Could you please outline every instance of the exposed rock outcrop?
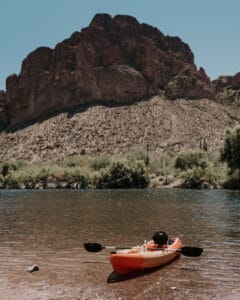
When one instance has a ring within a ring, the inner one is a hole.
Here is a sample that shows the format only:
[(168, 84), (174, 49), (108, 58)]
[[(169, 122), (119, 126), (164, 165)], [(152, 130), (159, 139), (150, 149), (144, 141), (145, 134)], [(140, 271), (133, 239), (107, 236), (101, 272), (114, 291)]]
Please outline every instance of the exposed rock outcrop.
[(6, 125), (8, 120), (7, 121), (7, 117), (6, 100), (6, 95), (5, 91), (2, 91), (1, 89), (0, 94), (0, 128), (5, 126)]
[(233, 76), (221, 76), (217, 79), (213, 81), (213, 85), (215, 86), (217, 93), (218, 97), (217, 98), (219, 102), (240, 106), (240, 72), (239, 72)]
[(169, 81), (165, 88), (166, 96), (171, 99), (181, 98), (190, 99), (195, 99), (206, 98), (215, 99), (215, 91), (211, 84), (210, 80), (206, 74), (203, 68), (200, 68), (198, 72), (195, 68), (190, 65), (188, 65), (174, 77)]
[(146, 24), (140, 24), (134, 17), (118, 15), (113, 18), (107, 14), (97, 14), (88, 27), (79, 32), (73, 33), (71, 37), (56, 45), (54, 49), (42, 47), (29, 54), (22, 64), (21, 72), (18, 76), (15, 74), (7, 78), (7, 120), (10, 126), (15, 126), (22, 122), (34, 120), (55, 112), (65, 110), (71, 107), (97, 102), (102, 103), (127, 103), (148, 98), (157, 94), (161, 90), (166, 89), (166, 94), (172, 99), (181, 97), (194, 98), (213, 98), (214, 94), (210, 80), (202, 69), (198, 71), (194, 63), (194, 56), (188, 45), (179, 38), (166, 36), (157, 29)]
[(227, 89), (240, 90), (240, 72), (239, 72), (233, 76), (221, 76), (217, 79), (213, 81), (213, 83), (218, 91), (222, 91), (225, 89)]

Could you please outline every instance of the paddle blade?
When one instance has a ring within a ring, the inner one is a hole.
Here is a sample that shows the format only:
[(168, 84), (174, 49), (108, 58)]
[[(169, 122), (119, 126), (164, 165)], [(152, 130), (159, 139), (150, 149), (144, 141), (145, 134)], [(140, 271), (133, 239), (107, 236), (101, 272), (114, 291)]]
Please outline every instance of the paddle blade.
[(180, 253), (184, 255), (185, 256), (193, 257), (197, 257), (201, 255), (203, 251), (203, 248), (195, 247), (184, 247), (180, 249)]
[(98, 252), (105, 248), (105, 247), (98, 243), (84, 243), (84, 248), (89, 252)]

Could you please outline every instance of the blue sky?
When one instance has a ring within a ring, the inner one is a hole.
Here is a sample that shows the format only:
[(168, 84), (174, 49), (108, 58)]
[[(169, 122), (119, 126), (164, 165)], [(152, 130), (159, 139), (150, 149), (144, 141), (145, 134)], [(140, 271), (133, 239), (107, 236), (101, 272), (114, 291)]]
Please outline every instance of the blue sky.
[(59, 42), (68, 37), (75, 31), (79, 31), (84, 27), (88, 26), (93, 17), (97, 13), (108, 13), (113, 16), (117, 14), (126, 14), (134, 16), (141, 23), (147, 23), (160, 29), (165, 35), (178, 36), (189, 45), (195, 56), (195, 62), (198, 67), (202, 66), (213, 80), (221, 75), (233, 75), (240, 71), (240, 0), (129, 0), (14, 0), (0, 0), (0, 35), (1, 39), (0, 48), (0, 89), (5, 89), (5, 79), (11, 74), (20, 72), (22, 61), (28, 54), (40, 46), (48, 46), (52, 48)]

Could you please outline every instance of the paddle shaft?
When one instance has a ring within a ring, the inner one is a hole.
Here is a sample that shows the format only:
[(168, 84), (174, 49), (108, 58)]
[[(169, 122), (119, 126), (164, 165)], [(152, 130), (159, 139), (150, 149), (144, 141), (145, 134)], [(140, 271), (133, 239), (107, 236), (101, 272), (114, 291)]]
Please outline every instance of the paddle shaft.
[(111, 250), (125, 250), (132, 249), (141, 248), (139, 247), (123, 247), (109, 246), (102, 246), (102, 249)]
[[(165, 248), (166, 249), (160, 248), (145, 248), (146, 250), (159, 251), (159, 250), (166, 251), (178, 252), (185, 256), (196, 257), (201, 255), (203, 251), (203, 249), (198, 247), (183, 247), (179, 249), (175, 249)], [(137, 249), (142, 248), (142, 246), (132, 247), (124, 247), (108, 246), (104, 246), (98, 243), (85, 243), (84, 246), (87, 251), (92, 252), (98, 252), (104, 250), (102, 249), (114, 250), (118, 250)]]

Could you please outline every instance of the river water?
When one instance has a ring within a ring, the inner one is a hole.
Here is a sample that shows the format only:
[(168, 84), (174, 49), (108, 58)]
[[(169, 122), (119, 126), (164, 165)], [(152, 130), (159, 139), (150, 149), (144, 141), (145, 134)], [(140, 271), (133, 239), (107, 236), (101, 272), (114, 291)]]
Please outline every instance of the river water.
[[(93, 190), (75, 191), (69, 190), (45, 191), (0, 191), (0, 300), (17, 299), (117, 299), (126, 300), (137, 299), (141, 300), (154, 299), (240, 299), (240, 191), (206, 190), (149, 189), (147, 190)], [(143, 272), (109, 283), (112, 275), (112, 270), (106, 250), (96, 253), (85, 252), (83, 242), (98, 242), (104, 245), (125, 246), (133, 246), (141, 244), (157, 230), (165, 230), (169, 236), (180, 237), (184, 246), (195, 246), (204, 248), (203, 254), (197, 258), (182, 256), (172, 263), (160, 269), (149, 272)], [(26, 268), (36, 263), (40, 270), (31, 274), (26, 272)]]

